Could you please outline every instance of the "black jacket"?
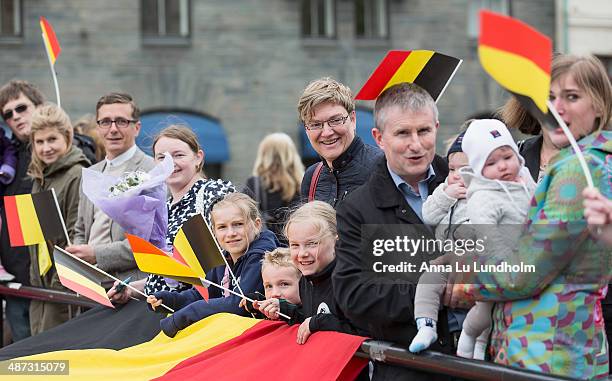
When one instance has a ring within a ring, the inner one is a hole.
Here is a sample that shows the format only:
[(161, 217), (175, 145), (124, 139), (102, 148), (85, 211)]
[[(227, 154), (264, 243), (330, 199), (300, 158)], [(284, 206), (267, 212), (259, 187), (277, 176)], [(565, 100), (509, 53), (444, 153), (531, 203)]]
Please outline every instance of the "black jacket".
[(299, 205), (301, 198), (299, 192), (295, 194), (291, 200), (287, 202), (282, 199), (282, 195), (280, 190), (272, 192), (265, 188), (263, 182), (260, 177), (250, 176), (247, 180), (242, 192), (248, 195), (258, 203), (266, 228), (273, 232), (277, 237), (283, 247), (286, 247), (288, 243), (283, 233), (284, 226), (290, 213)]
[(311, 332), (324, 331), (334, 331), (352, 334), (361, 334), (350, 323), (345, 317), (335, 301), (332, 285), (332, 274), (336, 264), (335, 258), (331, 263), (326, 266), (322, 271), (317, 274), (301, 277), (299, 284), (299, 292), (301, 301), (301, 305), (297, 306), (290, 303), (283, 299), (280, 302), (280, 312), (292, 317), (289, 321), (290, 325), (303, 322), (306, 318), (311, 317), (309, 328)]
[[(0, 243), (2, 264), (9, 273), (15, 275), (15, 281), (30, 286), (29, 275), (30, 257), (27, 247), (11, 247), (10, 245), (4, 209), (3, 198), (2, 200), (2, 217), (4, 224), (2, 222)], [(26, 173), (31, 160), (31, 151), (28, 143), (24, 143), (13, 137), (12, 144), (17, 148), (17, 166), (14, 180), (5, 189), (4, 195), (14, 195), (31, 193), (33, 184), (32, 180)]]
[(518, 142), (520, 156), (521, 155), (525, 160), (525, 165), (528, 169), (534, 181), (538, 180), (539, 171), (540, 167), (540, 152), (542, 147), (543, 141), (543, 137), (544, 136), (540, 135)]
[[(414, 298), (417, 281), (385, 282), (371, 270), (367, 271), (363, 268), (362, 259), (373, 253), (362, 253), (362, 224), (423, 224), (421, 220), (408, 204), (394, 183), (388, 171), (386, 159), (378, 161), (372, 175), (367, 183), (352, 192), (338, 207), (337, 214), (339, 240), (336, 247), (336, 267), (332, 278), (335, 297), (345, 315), (354, 326), (369, 333), (371, 338), (389, 341), (408, 347), (417, 332), (414, 317)], [(439, 379), (431, 374), (377, 364), (374, 374), (374, 379), (393, 379), (397, 377), (414, 377), (411, 379)], [(449, 335), (445, 309), (438, 318), (438, 332), (439, 340), (431, 346), (432, 350), (450, 353), (454, 350)], [(428, 183), (429, 195), (448, 176), (448, 168), (445, 160), (436, 155), (432, 164), (436, 176)], [(433, 239), (433, 231), (430, 235)]]
[[(326, 161), (322, 160), (323, 166), (315, 192), (315, 200), (325, 201), (334, 207), (336, 207), (337, 202), (345, 198), (347, 194), (359, 186), (365, 183), (371, 174), (377, 159), (383, 156), (383, 152), (377, 147), (367, 145), (356, 135), (346, 151), (341, 154), (337, 159), (333, 161), (333, 170), (330, 169)], [(312, 178), (318, 163), (309, 167), (306, 171), (303, 178), (301, 186), (302, 199), (307, 200)]]

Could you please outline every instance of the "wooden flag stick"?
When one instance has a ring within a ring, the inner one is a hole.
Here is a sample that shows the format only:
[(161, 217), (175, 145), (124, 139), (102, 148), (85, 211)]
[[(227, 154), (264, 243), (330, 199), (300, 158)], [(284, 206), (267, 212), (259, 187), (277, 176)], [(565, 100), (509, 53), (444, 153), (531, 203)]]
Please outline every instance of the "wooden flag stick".
[(571, 132), (563, 120), (558, 113), (556, 109), (550, 100), (547, 100), (548, 107), (558, 123), (561, 128), (567, 137), (571, 146), (575, 152), (582, 169), (587, 181), (589, 187), (594, 187), (592, 176), (581, 151), (576, 141)]
[[(61, 248), (57, 246), (53, 247), (67, 255), (69, 255), (73, 258), (86, 265), (98, 272), (124, 285), (132, 290), (137, 293), (145, 297), (149, 297), (146, 294), (127, 283), (126, 283), (110, 274), (99, 268), (81, 259)], [(174, 314), (175, 311), (169, 307), (162, 304), (160, 305), (165, 308)]]
[[(200, 280), (204, 283), (211, 285), (228, 292), (234, 295), (244, 299), (252, 303), (256, 301), (252, 299), (238, 293), (230, 289), (224, 287), (218, 284), (200, 277)], [(281, 316), (287, 319), (291, 318), (285, 314), (284, 314), (279, 311), (280, 312), (277, 312), (279, 316)]]
[(56, 194), (54, 188), (51, 188), (51, 190), (57, 210), (57, 212), (60, 218), (65, 235), (65, 236), (68, 246), (72, 245), (70, 238), (68, 234), (65, 222), (61, 212)]

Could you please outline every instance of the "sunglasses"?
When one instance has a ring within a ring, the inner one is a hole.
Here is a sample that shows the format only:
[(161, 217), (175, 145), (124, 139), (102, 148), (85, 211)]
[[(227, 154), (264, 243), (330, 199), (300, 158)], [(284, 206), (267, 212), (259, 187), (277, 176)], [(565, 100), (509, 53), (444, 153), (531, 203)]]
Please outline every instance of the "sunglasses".
[(24, 112), (28, 109), (28, 105), (24, 104), (22, 104), (17, 106), (14, 110), (9, 110), (3, 113), (2, 115), (4, 120), (7, 121), (14, 117), (14, 113), (16, 113), (20, 114)]

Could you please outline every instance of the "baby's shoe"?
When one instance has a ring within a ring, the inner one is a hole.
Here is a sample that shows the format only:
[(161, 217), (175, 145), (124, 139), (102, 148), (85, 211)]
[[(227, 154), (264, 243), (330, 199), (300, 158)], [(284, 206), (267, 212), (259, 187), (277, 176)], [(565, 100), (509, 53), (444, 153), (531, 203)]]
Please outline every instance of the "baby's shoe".
[(409, 347), (409, 351), (413, 353), (417, 353), (422, 351), (426, 349), (437, 340), (437, 336), (436, 321), (430, 318), (417, 318), (416, 322), (418, 330), (417, 334), (411, 343)]

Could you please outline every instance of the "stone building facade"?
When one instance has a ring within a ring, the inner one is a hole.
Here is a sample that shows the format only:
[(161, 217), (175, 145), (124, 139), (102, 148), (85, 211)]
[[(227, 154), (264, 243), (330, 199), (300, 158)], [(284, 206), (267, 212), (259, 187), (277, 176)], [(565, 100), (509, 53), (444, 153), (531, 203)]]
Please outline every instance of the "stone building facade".
[[(207, 114), (219, 119), (229, 142), (230, 160), (223, 164), (222, 176), (239, 184), (243, 183), (251, 171), (258, 143), (263, 136), (273, 131), (285, 131), (298, 140), (297, 100), (307, 82), (323, 76), (331, 76), (347, 84), (356, 92), (389, 49), (430, 49), (465, 60), (439, 103), (441, 125), (438, 152), (444, 152), (442, 140), (455, 132), (467, 116), (500, 106), (507, 94), (489, 78), (478, 63), (475, 34), (478, 26), (473, 16), (480, 6), (501, 10), (523, 20), (551, 37), (555, 35), (555, 0), (146, 0), (0, 0), (6, 17), (6, 3), (13, 2), (20, 12), (14, 35), (0, 26), (0, 83), (19, 77), (34, 82), (53, 100), (54, 92), (48, 64), (40, 37), (39, 16), (45, 16), (53, 25), (62, 46), (62, 52), (56, 64), (63, 105), (75, 121), (84, 113), (93, 113), (98, 96), (110, 91), (122, 90), (133, 94), (143, 110), (181, 108)], [(149, 25), (170, 16), (172, 11), (186, 13), (186, 18), (163, 26), (174, 37), (154, 36), (161, 26)], [(372, 103), (359, 103), (365, 107), (372, 107)]]

